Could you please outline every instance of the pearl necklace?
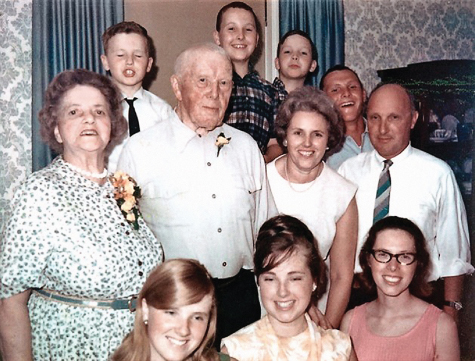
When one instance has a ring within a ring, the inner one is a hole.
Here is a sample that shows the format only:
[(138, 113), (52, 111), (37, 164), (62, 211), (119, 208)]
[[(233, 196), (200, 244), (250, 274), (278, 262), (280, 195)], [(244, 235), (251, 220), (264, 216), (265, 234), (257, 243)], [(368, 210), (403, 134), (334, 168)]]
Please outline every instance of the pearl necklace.
[(65, 162), (72, 170), (81, 175), (86, 177), (98, 179), (102, 179), (106, 178), (108, 174), (108, 171), (105, 167), (102, 173), (94, 173), (87, 171), (84, 170), (69, 163), (65, 161)]
[[(284, 162), (284, 171), (285, 177), (289, 185), (292, 190), (299, 193), (303, 193), (309, 190), (314, 184), (316, 180), (319, 176), (321, 173), (323, 167), (320, 166), (320, 168), (316, 176), (312, 181), (308, 183), (310, 185), (304, 189), (295, 189), (290, 180), (287, 169), (287, 159), (285, 159)], [(323, 165), (322, 163), (319, 164)]]

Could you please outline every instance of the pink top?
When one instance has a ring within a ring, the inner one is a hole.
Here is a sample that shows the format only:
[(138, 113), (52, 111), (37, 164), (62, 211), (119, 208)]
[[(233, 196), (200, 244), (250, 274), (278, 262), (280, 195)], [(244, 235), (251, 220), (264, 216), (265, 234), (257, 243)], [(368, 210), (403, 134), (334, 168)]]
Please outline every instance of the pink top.
[(380, 336), (373, 333), (368, 329), (366, 321), (366, 309), (367, 303), (354, 309), (349, 328), (349, 334), (352, 338), (355, 350), (359, 361), (398, 361), (402, 360), (421, 361), (433, 361), (435, 354), (435, 346), (437, 323), (439, 317), (442, 311), (433, 305), (429, 305), (420, 319), (411, 330), (404, 334), (399, 336)]

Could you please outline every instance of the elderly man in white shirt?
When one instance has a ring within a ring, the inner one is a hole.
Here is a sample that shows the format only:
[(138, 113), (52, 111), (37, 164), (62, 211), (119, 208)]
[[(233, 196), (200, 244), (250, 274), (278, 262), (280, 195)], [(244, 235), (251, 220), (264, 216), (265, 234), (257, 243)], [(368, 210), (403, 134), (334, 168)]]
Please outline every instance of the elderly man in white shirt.
[(232, 89), (232, 64), (223, 49), (213, 44), (200, 44), (187, 49), (177, 58), (171, 82), (178, 104), (175, 113), (167, 120), (132, 137), (124, 148), (119, 161), (119, 167), (133, 176), (142, 188), (143, 195), (140, 201), (140, 208), (144, 218), (162, 244), (167, 258), (195, 258), (206, 266), (214, 278), (218, 304), (218, 326), (217, 345), (221, 338), (260, 318), (260, 307), (253, 272), (253, 255), (255, 238), (262, 223), (277, 213), (267, 182), (264, 160), (255, 141), (247, 134), (222, 123)]
[[(470, 262), (470, 245), (465, 207), (453, 173), (449, 166), (443, 161), (415, 148), (410, 145), (410, 132), (417, 120), (418, 116), (412, 97), (406, 89), (397, 84), (383, 84), (374, 89), (368, 101), (367, 119), (370, 137), (375, 150), (361, 154), (344, 162), (339, 169), (340, 173), (359, 187), (356, 196), (359, 214), (358, 253), (373, 222), (377, 189), (384, 162), (390, 159), (389, 171), (390, 177), (389, 200), (387, 214), (408, 218), (417, 224), (425, 236), (432, 263), (429, 281), (443, 279), (443, 291), (439, 306), (444, 306), (444, 310), (456, 318), (461, 302), (464, 275), (472, 273), (474, 269)], [(355, 271), (361, 272), (358, 262)]]

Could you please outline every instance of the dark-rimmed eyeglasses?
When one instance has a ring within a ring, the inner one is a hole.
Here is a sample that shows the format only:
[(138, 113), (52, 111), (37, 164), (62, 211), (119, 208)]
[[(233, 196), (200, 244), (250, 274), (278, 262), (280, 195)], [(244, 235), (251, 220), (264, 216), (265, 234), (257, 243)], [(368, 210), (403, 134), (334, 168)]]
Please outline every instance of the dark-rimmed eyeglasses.
[(380, 250), (371, 250), (369, 253), (373, 256), (376, 261), (380, 263), (389, 263), (393, 257), (395, 257), (397, 262), (402, 265), (410, 265), (416, 261), (416, 253), (407, 253), (393, 254), (386, 251)]

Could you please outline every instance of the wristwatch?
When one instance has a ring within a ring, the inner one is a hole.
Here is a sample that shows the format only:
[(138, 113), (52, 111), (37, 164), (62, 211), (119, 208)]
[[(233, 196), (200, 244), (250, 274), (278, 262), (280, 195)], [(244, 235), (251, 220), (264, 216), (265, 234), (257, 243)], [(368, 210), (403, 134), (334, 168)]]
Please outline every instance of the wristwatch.
[(453, 308), (458, 311), (464, 307), (460, 301), (444, 301), (444, 306), (448, 306)]

